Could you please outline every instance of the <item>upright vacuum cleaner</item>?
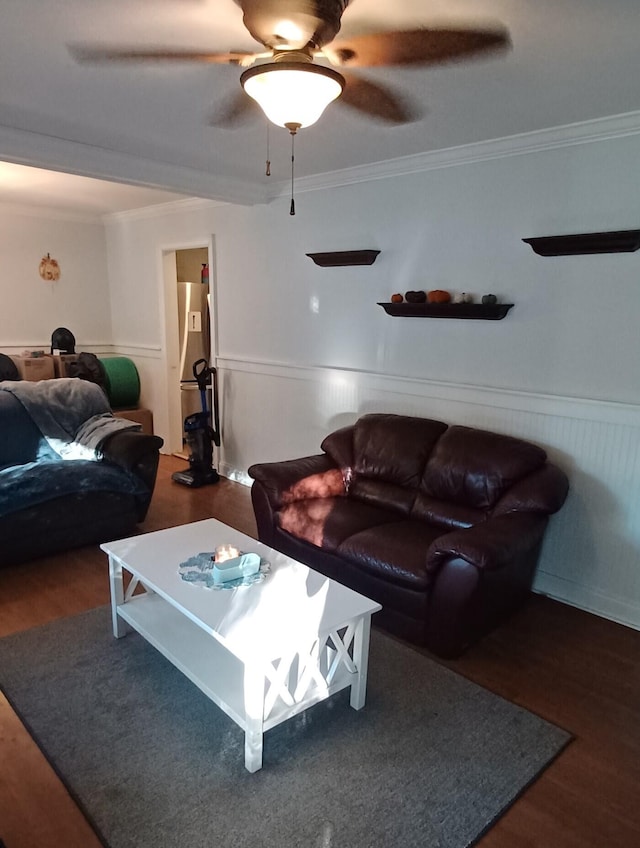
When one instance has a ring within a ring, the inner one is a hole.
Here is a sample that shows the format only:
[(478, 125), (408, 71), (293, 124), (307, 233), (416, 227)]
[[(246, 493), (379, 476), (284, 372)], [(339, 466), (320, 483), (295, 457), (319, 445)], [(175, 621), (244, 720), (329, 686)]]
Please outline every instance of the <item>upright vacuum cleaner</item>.
[[(202, 411), (186, 416), (184, 423), (185, 439), (190, 448), (189, 465), (188, 470), (175, 472), (171, 475), (174, 481), (194, 488), (219, 482), (219, 474), (213, 466), (213, 444), (220, 446), (218, 397), (216, 369), (209, 366), (205, 359), (198, 359), (193, 366), (193, 375), (200, 391)], [(212, 390), (213, 427), (211, 421), (211, 414), (208, 409), (206, 392), (210, 385)]]

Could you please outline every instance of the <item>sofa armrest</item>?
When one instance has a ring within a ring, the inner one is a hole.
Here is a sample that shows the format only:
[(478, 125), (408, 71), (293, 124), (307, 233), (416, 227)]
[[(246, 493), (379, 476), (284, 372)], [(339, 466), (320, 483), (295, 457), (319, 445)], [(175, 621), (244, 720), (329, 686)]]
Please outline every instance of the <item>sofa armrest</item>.
[(122, 430), (116, 432), (105, 441), (101, 448), (104, 459), (137, 476), (144, 484), (149, 492), (149, 497), (142, 499), (146, 502), (142, 508), (141, 521), (146, 512), (155, 484), (159, 459), (159, 451), (164, 443), (160, 437), (131, 430)]
[(467, 529), (456, 530), (440, 537), (433, 542), (427, 554), (427, 572), (433, 578), (446, 562), (453, 559), (462, 559), (482, 571), (498, 570), (524, 558), (541, 543), (548, 521), (548, 516), (537, 513), (510, 513), (495, 517)]
[(276, 513), (286, 504), (299, 500), (345, 494), (345, 486), (341, 472), (327, 455), (323, 454), (279, 462), (255, 464), (248, 469), (248, 473), (254, 480), (251, 491), (251, 495), (257, 527), (259, 540), (268, 546), (275, 547), (275, 532), (278, 521)]
[(494, 517), (516, 511), (549, 514), (557, 512), (563, 505), (567, 497), (569, 489), (569, 482), (565, 473), (552, 463), (546, 463), (543, 467), (528, 475), (511, 487), (495, 506), (492, 513)]
[(327, 455), (322, 454), (286, 461), (255, 464), (248, 469), (248, 474), (262, 487), (272, 509), (277, 511), (284, 505), (293, 501), (314, 498), (336, 496), (345, 494), (345, 486), (342, 473)]

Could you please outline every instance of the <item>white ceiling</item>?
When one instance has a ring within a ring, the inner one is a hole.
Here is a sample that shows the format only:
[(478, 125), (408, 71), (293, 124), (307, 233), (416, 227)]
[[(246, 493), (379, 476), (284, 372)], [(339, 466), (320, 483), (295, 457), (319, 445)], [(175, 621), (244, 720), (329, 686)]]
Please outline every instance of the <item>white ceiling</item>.
[[(260, 48), (243, 27), (241, 11), (233, 0), (3, 0), (0, 22), (0, 159), (117, 178), (195, 194), (212, 197), (212, 180), (227, 188), (231, 183), (264, 187), (265, 123), (259, 117), (233, 130), (214, 128), (210, 119), (238, 91), (240, 70), (235, 66), (198, 64), (77, 64), (68, 51), (69, 44), (86, 44), (252, 51)], [(399, 127), (376, 123), (335, 102), (316, 125), (298, 134), (296, 164), (298, 176), (308, 176), (443, 148), (640, 110), (640, 0), (391, 0), (353, 0), (342, 18), (343, 35), (425, 26), (502, 24), (509, 30), (513, 48), (506, 56), (430, 69), (364, 69), (360, 75), (385, 84), (406, 97), (424, 113), (420, 121)], [(104, 201), (97, 198), (99, 183), (87, 184), (75, 181), (84, 199), (112, 211), (167, 200), (176, 195), (131, 194), (129, 189), (108, 184)], [(288, 133), (273, 127), (271, 134), (272, 179), (286, 180), (290, 161)], [(13, 191), (0, 171), (0, 199)], [(57, 182), (52, 190), (60, 198), (68, 191)]]
[(90, 217), (100, 217), (104, 215), (148, 207), (181, 199), (181, 195), (175, 193), (70, 174), (0, 161), (0, 202), (23, 206), (35, 206), (64, 211)]

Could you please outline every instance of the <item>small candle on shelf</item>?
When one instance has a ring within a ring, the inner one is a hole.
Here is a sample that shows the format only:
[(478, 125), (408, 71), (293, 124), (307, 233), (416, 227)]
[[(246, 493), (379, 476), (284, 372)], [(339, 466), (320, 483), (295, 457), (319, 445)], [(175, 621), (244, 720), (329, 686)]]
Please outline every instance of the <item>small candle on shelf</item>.
[(215, 562), (220, 563), (236, 557), (240, 556), (241, 552), (235, 546), (228, 544), (217, 546), (216, 548), (215, 555)]

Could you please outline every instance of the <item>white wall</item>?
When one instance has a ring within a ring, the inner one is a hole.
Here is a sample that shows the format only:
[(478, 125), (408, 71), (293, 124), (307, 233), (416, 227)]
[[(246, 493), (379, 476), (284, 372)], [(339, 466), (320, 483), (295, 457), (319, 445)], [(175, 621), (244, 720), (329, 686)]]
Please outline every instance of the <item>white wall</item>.
[[(590, 143), (568, 144), (511, 156), (504, 143), (495, 157), (406, 175), (299, 193), (296, 218), (288, 216), (288, 197), (253, 208), (196, 203), (159, 216), (113, 216), (107, 228), (115, 343), (147, 369), (157, 432), (167, 427), (163, 408), (161, 287), (160, 258), (163, 249), (215, 239), (219, 361), (222, 387), (223, 439), (222, 471), (242, 476), (250, 463), (318, 452), (324, 434), (374, 408), (439, 417), (454, 422), (476, 424), (538, 441), (570, 474), (572, 491), (567, 505), (553, 521), (542, 558), (538, 589), (640, 628), (640, 481), (640, 367), (636, 327), (640, 306), (640, 253), (552, 258), (539, 258), (521, 241), (523, 237), (636, 228), (640, 222), (640, 195), (633, 179), (640, 151), (640, 135), (622, 136)], [(516, 305), (503, 321), (400, 319), (387, 316), (375, 302), (388, 300), (392, 292), (433, 288), (494, 294)], [(363, 248), (382, 250), (371, 267), (320, 269), (304, 255), (310, 252)]]
[[(247, 223), (234, 216), (227, 235), (218, 238), (221, 309), (229, 324), (220, 328), (220, 353), (226, 356), (377, 371), (382, 373), (628, 402), (637, 402), (640, 382), (640, 358), (635, 356), (640, 288), (640, 253), (551, 259), (536, 256), (520, 239), (527, 236), (633, 228), (640, 223), (640, 195), (630, 175), (637, 166), (640, 140), (636, 137), (457, 167), (299, 196), (297, 218), (286, 215), (286, 200), (254, 211)], [(389, 299), (391, 292), (423, 288), (491, 292), (516, 305), (504, 322), (431, 321), (389, 318), (375, 302)], [(372, 268), (322, 269), (312, 265), (305, 252), (372, 247), (382, 251)]]
[[(25, 349), (49, 349), (53, 330), (60, 326), (68, 327), (75, 336), (78, 350), (101, 349), (111, 341), (111, 322), (104, 225), (100, 219), (89, 219), (53, 211), (0, 204), (0, 256), (2, 263), (0, 274), (0, 350), (10, 353), (20, 353)], [(56, 283), (42, 281), (38, 272), (40, 259), (48, 253), (58, 261), (61, 269), (60, 279)]]

